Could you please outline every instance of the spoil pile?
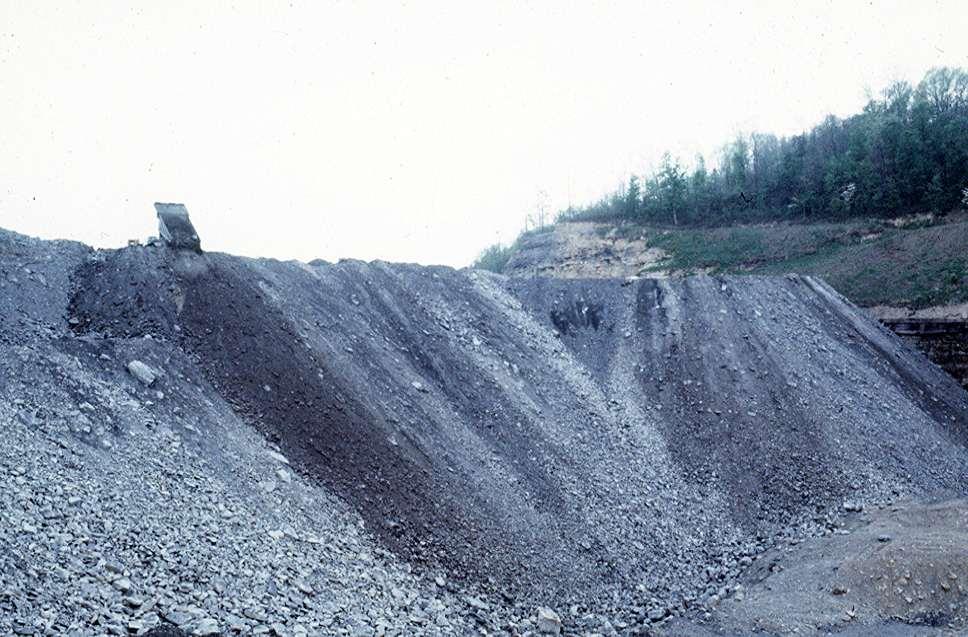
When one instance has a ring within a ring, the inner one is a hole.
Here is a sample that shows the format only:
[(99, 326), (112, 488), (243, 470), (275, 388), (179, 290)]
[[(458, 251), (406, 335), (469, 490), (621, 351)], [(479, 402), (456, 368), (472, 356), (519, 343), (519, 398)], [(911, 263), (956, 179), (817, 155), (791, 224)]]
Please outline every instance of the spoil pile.
[[(962, 495), (968, 490), (968, 396), (954, 381), (822, 283), (807, 277), (699, 277), (677, 280), (509, 279), (469, 270), (349, 261), (305, 264), (138, 247), (96, 252), (33, 242), (37, 255), (55, 254), (46, 294), (4, 295), (6, 312), (38, 317), (44, 328), (18, 327), (3, 360), (27, 356), (32, 370), (11, 369), (1, 389), (5, 401), (28, 394), (31, 407), (45, 407), (38, 383), (59, 387), (59, 408), (77, 412), (105, 431), (59, 429), (73, 449), (118, 460), (120, 448), (172, 463), (159, 436), (170, 428), (192, 451), (194, 475), (223, 476), (208, 502), (238, 508), (232, 497), (270, 498), (271, 506), (246, 504), (261, 539), (282, 505), (298, 509), (298, 536), (338, 534), (362, 524), (358, 542), (387, 549), (381, 570), (406, 583), (395, 587), (422, 609), (457, 608), (445, 631), (477, 625), (508, 627), (543, 605), (561, 612), (566, 629), (623, 630), (655, 626), (715, 605), (729, 586), (776, 545), (836, 528), (845, 504)], [(345, 569), (356, 552), (326, 541), (313, 561)], [(403, 630), (437, 625), (431, 610), (415, 621), (398, 608), (384, 621)], [(160, 374), (150, 385), (137, 381), (125, 368), (135, 358)], [(80, 375), (102, 388), (106, 398), (74, 391), (63, 381)], [(148, 490), (125, 461), (117, 476), (135, 493)], [(2, 252), (0, 280), (21, 268), (19, 259)], [(363, 614), (381, 603), (343, 592)], [(243, 452), (261, 445), (268, 461), (253, 465)], [(206, 616), (225, 629), (225, 615), (213, 610)], [(296, 555), (289, 580), (303, 577)], [(95, 408), (90, 416), (75, 406), (84, 400)], [(0, 239), (12, 245), (25, 239), (4, 233)], [(269, 450), (291, 463), (276, 467)]]

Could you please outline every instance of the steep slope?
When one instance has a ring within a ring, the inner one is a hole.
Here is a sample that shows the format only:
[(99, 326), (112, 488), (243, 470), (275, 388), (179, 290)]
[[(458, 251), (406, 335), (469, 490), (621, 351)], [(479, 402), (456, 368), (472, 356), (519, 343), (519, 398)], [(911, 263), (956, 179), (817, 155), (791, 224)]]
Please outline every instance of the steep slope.
[[(272, 634), (276, 635), (375, 634), (379, 630), (407, 634), (454, 635), (471, 630), (473, 609), (431, 580), (421, 580), (376, 542), (352, 507), (294, 473), (286, 458), (238, 417), (175, 343), (159, 338), (76, 336), (68, 330), (69, 277), (77, 269), (93, 266), (96, 253), (79, 244), (43, 242), (0, 231), (0, 473), (5, 483), (0, 498), (0, 635), (142, 634), (156, 625), (180, 626), (192, 634)], [(160, 374), (148, 387), (125, 369), (131, 360), (141, 360)]]
[[(257, 430), (289, 460), (318, 498), (297, 501), (305, 534), (316, 524), (338, 536), (332, 510), (362, 517), (367, 530), (395, 555), (423, 569), (443, 567), (460, 590), (484, 596), (445, 601), (417, 580), (407, 584), (414, 598), (481, 608), (489, 604), (552, 604), (589, 629), (602, 624), (579, 616), (620, 618), (627, 629), (652, 625), (705, 604), (774, 545), (834, 528), (845, 501), (875, 503), (897, 498), (964, 495), (968, 484), (968, 396), (948, 377), (817, 279), (796, 277), (697, 277), (674, 280), (509, 279), (480, 272), (379, 263), (305, 264), (141, 248), (83, 253), (61, 261), (73, 284), (39, 300), (33, 295), (15, 296), (10, 312), (30, 313), (33, 302), (51, 303), (44, 347), (61, 352), (84, 346), (122, 362), (135, 357), (169, 372), (157, 384), (165, 399), (141, 395), (139, 407), (173, 428), (187, 422), (199, 433), (189, 436), (204, 459), (235, 455), (230, 474), (251, 464), (234, 446), (234, 438)], [(103, 382), (138, 389), (117, 364)], [(6, 382), (2, 389), (8, 400), (31, 391), (28, 384)], [(100, 358), (77, 356), (80, 371), (94, 374)], [(91, 447), (108, 434), (73, 436)], [(340, 565), (346, 554), (334, 549), (324, 560)], [(46, 367), (21, 376), (53, 379)], [(256, 483), (275, 482), (272, 466)], [(134, 436), (118, 430), (116, 446)]]
[(462, 573), (499, 577), (528, 596), (596, 595), (607, 584), (672, 592), (694, 582), (711, 560), (730, 564), (756, 548), (756, 538), (848, 497), (886, 497), (896, 490), (961, 490), (966, 473), (966, 396), (945, 376), (851, 307), (830, 289), (811, 279), (703, 278), (658, 282), (503, 280), (472, 272), (382, 264), (303, 265), (212, 255), (171, 257), (164, 251), (133, 249), (107, 254), (101, 264), (80, 270), (71, 312), (80, 333), (130, 337), (149, 335), (176, 340), (238, 413), (262, 430), (304, 469), (352, 503), (393, 548), (415, 559), (441, 559)]
[(935, 324), (927, 335), (906, 329), (899, 333), (968, 389), (968, 256), (963, 249), (968, 242), (968, 217), (962, 212), (943, 216), (917, 215), (888, 220), (878, 219), (807, 224), (779, 223), (704, 228), (700, 227), (664, 228), (637, 225), (582, 222), (560, 222), (541, 230), (524, 234), (504, 253), (507, 260), (500, 272), (515, 277), (551, 276), (563, 278), (602, 277), (681, 277), (699, 273), (776, 275), (796, 272), (819, 277), (880, 320), (943, 319), (952, 323), (946, 331)]

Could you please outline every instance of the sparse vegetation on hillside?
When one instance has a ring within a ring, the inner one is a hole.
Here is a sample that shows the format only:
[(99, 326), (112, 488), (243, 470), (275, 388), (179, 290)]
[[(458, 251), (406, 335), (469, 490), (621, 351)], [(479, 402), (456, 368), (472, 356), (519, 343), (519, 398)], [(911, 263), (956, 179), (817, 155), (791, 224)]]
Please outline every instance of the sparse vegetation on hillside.
[(506, 246), (500, 243), (493, 244), (481, 252), (472, 265), (474, 268), (486, 270), (497, 273), (502, 273), (510, 258), (520, 244), (520, 242), (528, 237), (549, 232), (554, 228), (550, 225), (545, 225), (538, 228), (524, 232), (510, 245)]
[[(830, 116), (811, 130), (789, 138), (757, 133), (740, 137), (725, 145), (717, 164), (709, 169), (701, 156), (688, 171), (678, 159), (665, 155), (658, 170), (645, 177), (633, 175), (626, 186), (595, 203), (559, 213), (557, 222), (596, 221), (614, 224), (601, 229), (612, 237), (646, 235), (649, 247), (662, 248), (670, 258), (655, 269), (685, 272), (701, 271), (763, 273), (801, 272), (821, 275), (858, 305), (891, 304), (920, 307), (968, 300), (968, 216), (952, 212), (968, 206), (968, 70), (939, 67), (930, 71), (916, 87), (901, 81), (890, 86), (856, 115), (843, 119)], [(475, 265), (501, 272), (521, 239), (510, 247), (489, 247)], [(907, 220), (903, 229), (890, 220), (902, 216)]]
[(684, 272), (707, 271), (715, 273), (777, 274), (799, 272), (819, 275), (858, 305), (900, 305), (915, 308), (968, 301), (968, 217), (959, 215), (950, 219), (925, 219), (900, 227), (887, 220), (864, 220), (810, 225), (783, 223), (733, 227), (656, 230), (649, 234), (648, 244), (667, 251), (669, 259), (656, 268)]
[[(955, 210), (968, 204), (968, 71), (958, 68), (937, 68), (929, 71), (917, 86), (899, 81), (868, 102), (862, 112), (845, 119), (829, 116), (811, 130), (789, 138), (760, 133), (741, 136), (724, 146), (717, 162), (709, 168), (704, 158), (699, 156), (690, 170), (678, 159), (666, 154), (657, 170), (647, 176), (631, 175), (627, 185), (594, 203), (560, 212), (558, 221), (585, 220), (672, 227), (705, 227), (777, 221), (812, 224)], [(715, 265), (756, 249), (743, 243), (757, 238), (747, 230), (737, 230), (731, 237), (738, 245), (721, 245), (726, 254), (705, 254), (702, 259)], [(689, 246), (686, 235), (680, 235), (678, 249), (704, 251), (703, 245)]]
[(498, 243), (490, 246), (481, 253), (474, 262), (472, 267), (498, 273), (502, 273), (513, 251), (512, 246), (505, 246), (502, 244)]

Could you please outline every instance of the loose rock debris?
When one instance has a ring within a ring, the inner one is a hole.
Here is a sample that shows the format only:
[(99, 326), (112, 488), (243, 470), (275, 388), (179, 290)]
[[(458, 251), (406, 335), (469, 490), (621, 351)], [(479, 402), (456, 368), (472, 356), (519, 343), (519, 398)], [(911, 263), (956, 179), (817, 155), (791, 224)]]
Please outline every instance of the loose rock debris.
[(715, 627), (724, 600), (755, 600), (741, 584), (769, 552), (841, 531), (844, 519), (900, 499), (957, 497), (968, 490), (968, 397), (952, 380), (819, 281), (805, 277), (699, 277), (677, 280), (508, 279), (470, 270), (354, 262), (302, 264), (142, 247), (100, 252), (70, 242), (44, 242), (0, 231), (2, 469), (13, 487), (3, 491), (3, 538), (10, 550), (0, 557), (0, 631), (22, 634), (144, 634), (155, 626), (176, 626), (195, 634), (555, 634), (625, 634)]

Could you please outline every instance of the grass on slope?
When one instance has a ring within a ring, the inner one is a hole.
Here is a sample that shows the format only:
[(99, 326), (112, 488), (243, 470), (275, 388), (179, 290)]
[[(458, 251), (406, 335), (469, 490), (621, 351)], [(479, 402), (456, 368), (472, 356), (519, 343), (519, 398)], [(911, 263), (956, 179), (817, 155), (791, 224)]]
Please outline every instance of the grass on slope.
[(856, 304), (864, 306), (883, 304), (920, 307), (968, 301), (968, 216), (959, 215), (939, 220), (926, 220), (900, 227), (886, 221), (875, 220), (807, 225), (777, 224), (754, 226), (673, 230), (650, 234), (649, 245), (670, 253), (669, 259), (656, 268), (688, 272), (700, 270), (729, 273), (772, 274), (795, 272), (819, 275)]

